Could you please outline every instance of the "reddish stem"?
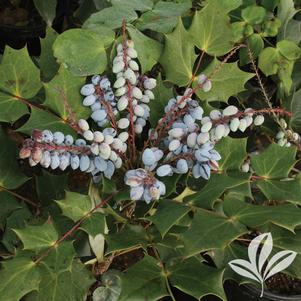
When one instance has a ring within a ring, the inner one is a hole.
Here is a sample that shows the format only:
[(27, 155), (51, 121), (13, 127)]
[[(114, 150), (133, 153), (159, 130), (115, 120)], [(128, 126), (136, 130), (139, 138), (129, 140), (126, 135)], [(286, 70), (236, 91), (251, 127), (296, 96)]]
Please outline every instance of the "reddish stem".
[(79, 153), (88, 155), (91, 154), (91, 151), (88, 147), (84, 146), (78, 146), (70, 145), (72, 146), (61, 145), (49, 144), (41, 142), (36, 141), (31, 139), (26, 139), (24, 142), (23, 147), (30, 148), (28, 149), (33, 149), (36, 147), (42, 150), (53, 151), (64, 151), (74, 153)]
[(104, 107), (110, 119), (111, 126), (116, 130), (117, 130), (117, 125), (115, 115), (114, 115), (112, 107), (110, 103), (104, 100), (104, 93), (100, 86), (97, 86), (95, 90), (96, 93), (100, 102)]
[(64, 121), (68, 123), (77, 133), (82, 133), (82, 131), (79, 127), (78, 125), (78, 121), (75, 114), (72, 109), (64, 92), (60, 87), (55, 88), (60, 95), (63, 100), (64, 104), (64, 106), (68, 115), (67, 119), (65, 120)]
[(67, 238), (73, 234), (82, 224), (86, 219), (90, 217), (91, 213), (92, 214), (98, 209), (102, 207), (110, 201), (116, 193), (114, 193), (110, 195), (110, 196), (103, 200), (97, 205), (87, 213), (80, 219), (78, 220), (74, 226), (62, 235), (59, 239), (54, 242), (52, 246), (47, 249), (44, 253), (40, 254), (38, 258), (35, 261), (36, 265), (37, 264), (50, 253), (51, 250), (56, 247)]
[[(158, 132), (158, 139), (160, 136), (160, 132), (164, 130), (164, 125), (169, 117), (176, 112), (179, 106), (180, 105), (186, 100), (192, 97), (193, 94), (197, 91), (203, 87), (203, 84), (198, 84), (198, 85), (186, 94), (182, 96), (182, 97), (170, 111), (168, 111), (158, 123), (155, 129), (155, 132)], [(236, 46), (212, 72), (207, 78), (207, 80), (211, 80), (221, 69), (224, 65), (240, 48), (245, 47), (247, 47), (244, 45), (240, 45)], [(149, 137), (145, 144), (144, 149), (149, 145), (151, 139)], [(157, 140), (156, 143), (158, 143)]]
[[(127, 93), (129, 104), (130, 125), (130, 129), (129, 138), (131, 143), (130, 156), (130, 160), (131, 162), (135, 162), (136, 154), (135, 137), (134, 116), (133, 101), (132, 90), (132, 86), (128, 79), (126, 81), (128, 90)], [(127, 56), (126, 34), (126, 23), (125, 19), (123, 19), (122, 28), (122, 38), (123, 56), (123, 60), (125, 67), (126, 71), (128, 67)]]

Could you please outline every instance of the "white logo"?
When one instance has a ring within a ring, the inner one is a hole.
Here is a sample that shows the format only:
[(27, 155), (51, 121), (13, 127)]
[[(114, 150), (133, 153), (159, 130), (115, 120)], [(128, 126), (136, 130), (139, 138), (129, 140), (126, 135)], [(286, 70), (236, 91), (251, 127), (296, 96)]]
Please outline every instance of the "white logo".
[[(255, 280), (261, 284), (261, 293), (260, 297), (264, 296), (263, 295), (264, 287), (264, 282), (269, 278), (275, 274), (287, 268), (294, 260), (297, 254), (296, 252), (289, 250), (281, 251), (275, 254), (272, 258), (268, 260), (268, 258), (272, 251), (273, 247), (273, 242), (271, 233), (264, 233), (254, 238), (250, 243), (248, 247), (248, 256), (250, 261), (248, 261), (241, 259), (232, 260), (229, 264), (232, 269), (237, 273), (245, 277)], [(260, 249), (261, 243), (262, 245)]]

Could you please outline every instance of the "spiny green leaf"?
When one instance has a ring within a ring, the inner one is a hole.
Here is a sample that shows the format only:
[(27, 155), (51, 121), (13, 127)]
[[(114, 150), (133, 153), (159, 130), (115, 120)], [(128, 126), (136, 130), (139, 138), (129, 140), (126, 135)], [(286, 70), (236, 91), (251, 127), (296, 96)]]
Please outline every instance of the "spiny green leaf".
[[(128, 2), (127, 1), (126, 6), (127, 8), (131, 8), (136, 11), (143, 11), (141, 12), (147, 11), (152, 9), (153, 5), (153, 1), (151, 0), (132, 0)], [(121, 6), (123, 6), (125, 5), (123, 0), (113, 0), (111, 1), (114, 6), (118, 6), (119, 7), (115, 9), (117, 9)]]
[(280, 146), (276, 144), (271, 144), (264, 152), (258, 155), (253, 155), (251, 158), (251, 164), (256, 174), (263, 177), (272, 179), (283, 178), (287, 177), (290, 171), (296, 162), (295, 158), (296, 156), (296, 147), (285, 148)]
[(138, 225), (131, 225), (127, 224), (117, 233), (109, 233), (106, 237), (106, 241), (108, 245), (108, 247), (106, 251), (106, 254), (113, 253), (111, 252), (117, 251), (129, 249), (129, 248), (137, 246), (145, 247), (147, 243), (147, 237), (145, 229), (142, 226)]
[(301, 89), (298, 90), (293, 93), (293, 94), (291, 102), (291, 110), (290, 110), (293, 114), (291, 119), (290, 122), (293, 128), (297, 129), (301, 129)]
[(10, 140), (3, 132), (2, 128), (0, 128), (0, 146), (1, 144), (0, 151), (0, 189), (1, 191), (1, 186), (10, 189), (14, 189), (18, 187), (29, 179), (21, 172), (18, 164), (16, 158), (18, 157), (17, 150), (15, 143)]
[(36, 179), (36, 187), (38, 196), (40, 201), (43, 205), (44, 206), (50, 205), (54, 199), (60, 199), (64, 197), (65, 189), (67, 184), (68, 178), (67, 174), (59, 175), (55, 174), (55, 175), (43, 170), (43, 174), (41, 176), (37, 176)]
[(161, 234), (163, 238), (166, 234), (171, 228), (174, 225), (184, 216), (190, 211), (190, 207), (182, 203), (174, 201), (168, 200), (160, 200), (159, 203), (158, 207), (154, 215), (147, 218), (149, 220), (153, 222), (161, 233)]
[(168, 88), (163, 84), (161, 73), (160, 73), (157, 78), (157, 85), (153, 91), (155, 96), (155, 101), (151, 101), (149, 105), (150, 108), (152, 113), (151, 112), (150, 120), (152, 127), (156, 127), (158, 121), (162, 116), (163, 111), (164, 113), (164, 109), (168, 102), (173, 96), (172, 88)]
[(167, 80), (179, 86), (183, 86), (187, 85), (189, 81), (192, 77), (192, 70), (196, 55), (194, 51), (194, 46), (188, 33), (185, 29), (181, 20), (180, 19), (177, 26), (173, 32), (165, 35), (165, 45), (163, 53), (161, 57), (160, 61), (165, 71)]
[(137, 49), (138, 57), (141, 67), (141, 72), (144, 73), (151, 70), (151, 69), (158, 61), (160, 57), (163, 48), (162, 44), (161, 44), (155, 40), (148, 37), (132, 26), (127, 26), (127, 31), (128, 31), (131, 38), (134, 42), (135, 47), (136, 51)]
[(74, 75), (81, 76), (94, 75), (92, 74), (102, 73), (106, 69), (107, 63), (107, 58), (104, 46), (104, 40), (96, 33), (86, 29), (70, 29), (59, 35), (53, 45), (54, 55), (60, 62), (64, 63), (64, 66), (70, 70)]
[(85, 297), (89, 288), (95, 280), (83, 264), (78, 260), (74, 258), (76, 253), (71, 242), (62, 242), (57, 248), (53, 249), (49, 255), (41, 262), (40, 271), (40, 278), (41, 280), (36, 298), (32, 298), (37, 301), (83, 300)]
[(114, 6), (102, 9), (102, 10), (98, 12), (93, 14), (88, 18), (84, 24), (84, 27), (90, 27), (103, 26), (107, 27), (111, 29), (115, 29), (121, 27), (122, 25), (123, 19), (124, 19), (129, 23), (137, 19), (138, 17), (135, 11), (131, 8), (127, 7), (124, 5), (117, 5), (119, 6)]
[(13, 196), (9, 193), (5, 191), (1, 191), (0, 189), (0, 204), (1, 208), (0, 215), (0, 229), (3, 230), (5, 223), (7, 217), (13, 212), (18, 209), (22, 208), (22, 205), (18, 203), (18, 202), (14, 196)]
[(224, 201), (223, 206), (224, 211), (226, 215), (236, 220), (249, 227), (254, 229), (264, 224), (268, 223), (272, 223), (279, 226), (287, 229), (294, 232), (295, 227), (301, 224), (301, 215), (298, 207), (294, 205), (290, 204), (278, 205), (274, 206), (252, 205), (236, 199), (229, 197)]
[(282, 201), (287, 201), (295, 203), (301, 204), (301, 183), (300, 179), (279, 180), (265, 179), (263, 180), (257, 180), (256, 183), (257, 187), (263, 192), (267, 199), (271, 200)]
[[(230, 96), (233, 96), (245, 90), (244, 86), (246, 82), (254, 76), (254, 74), (242, 71), (238, 67), (236, 62), (232, 63), (228, 63), (224, 64), (222, 68), (218, 72), (212, 79), (212, 89), (207, 93), (200, 89), (196, 93), (199, 98), (203, 100), (211, 101), (215, 101), (217, 100), (227, 102)], [(215, 58), (212, 62), (202, 73), (208, 76), (222, 63)], [(195, 81), (194, 86), (198, 83)]]
[(45, 110), (34, 107), (31, 110), (31, 114), (29, 119), (24, 125), (19, 128), (18, 127), (18, 131), (24, 133), (30, 136), (33, 130), (33, 129), (37, 129), (42, 130), (47, 129), (55, 132), (56, 131), (60, 131), (64, 133), (65, 135), (69, 134), (74, 135), (75, 133), (71, 127), (64, 121), (55, 115)]
[(87, 233), (93, 237), (94, 237), (99, 234), (104, 234), (106, 230), (106, 220), (105, 215), (99, 212), (96, 212), (94, 213), (82, 223), (81, 228), (83, 230)]
[(19, 246), (20, 244), (18, 238), (15, 233), (12, 229), (19, 229), (24, 228), (27, 222), (31, 219), (32, 219), (32, 215), (28, 208), (27, 209), (26, 205), (22, 205), (22, 208), (16, 210), (12, 212), (10, 216), (6, 219), (6, 224), (5, 231), (2, 238), (2, 243), (9, 252), (13, 253), (15, 252), (15, 248)]
[(49, 81), (56, 73), (59, 67), (54, 56), (53, 55), (53, 44), (58, 35), (52, 28), (48, 27), (47, 27), (46, 31), (46, 35), (44, 39), (41, 39), (41, 54), (38, 60), (39, 65), (41, 70), (41, 76), (44, 81)]
[(242, 224), (234, 220), (218, 214), (217, 213), (201, 209), (198, 209), (195, 213), (190, 228), (185, 232), (181, 236), (184, 242), (185, 250), (185, 255), (188, 257), (195, 255), (201, 252), (218, 248), (223, 248), (225, 247), (238, 237), (247, 232), (248, 232), (247, 228)]
[(19, 300), (24, 296), (30, 292), (38, 290), (40, 279), (39, 273), (35, 263), (29, 257), (17, 256), (15, 258), (2, 262), (3, 268), (0, 272), (1, 279), (0, 286), (1, 295), (1, 299), (7, 301), (15, 301)]
[(85, 84), (85, 79), (82, 77), (76, 77), (67, 69), (61, 66), (57, 75), (48, 83), (44, 83), (45, 91), (45, 99), (44, 105), (52, 110), (59, 115), (62, 119), (67, 120), (70, 114), (69, 109), (71, 109), (72, 113), (79, 119), (83, 118), (84, 119), (88, 118), (90, 114), (90, 110), (82, 105), (82, 97), (79, 92), (81, 87)]
[(142, 300), (155, 301), (163, 297), (168, 295), (165, 285), (163, 274), (161, 269), (157, 260), (150, 256), (146, 255), (143, 259), (127, 270), (121, 277), (122, 288), (120, 297), (119, 297), (118, 301), (126, 301), (130, 300), (135, 301)]
[(46, 2), (42, 0), (34, 0), (34, 4), (37, 9), (42, 17), (49, 27), (51, 27), (53, 21), (56, 15), (56, 10), (57, 0), (49, 0)]
[(229, 137), (225, 137), (227, 138), (221, 140), (216, 146), (216, 149), (220, 154), (222, 158), (218, 163), (219, 165), (219, 170), (223, 171), (228, 170), (239, 170), (247, 155), (246, 151), (247, 139), (247, 138), (238, 139), (234, 139)]
[(12, 122), (28, 112), (27, 106), (19, 99), (22, 98), (29, 99), (37, 94), (41, 87), (39, 70), (32, 61), (29, 56), (26, 47), (19, 50), (15, 50), (7, 46), (2, 59), (0, 71), (0, 121), (8, 122)]
[(172, 31), (177, 25), (180, 19), (179, 17), (188, 12), (191, 6), (190, 1), (179, 3), (159, 1), (152, 10), (145, 13), (138, 19), (136, 24), (137, 28), (143, 31), (148, 29), (150, 30), (157, 31), (163, 33), (167, 33)]
[(195, 256), (184, 261), (176, 262), (173, 261), (171, 265), (168, 265), (168, 271), (170, 274), (169, 278), (173, 286), (190, 295), (200, 300), (205, 296), (211, 294), (215, 295), (222, 299), (222, 300), (226, 300), (226, 298), (223, 287), (223, 270), (221, 270), (207, 266), (198, 259)]
[(230, 19), (226, 12), (220, 4), (216, 0), (212, 0), (201, 10), (196, 12), (191, 26), (189, 32), (196, 46), (203, 51), (210, 55), (215, 56), (220, 56), (225, 54), (230, 51), (233, 46), (233, 42), (234, 38), (230, 24)]
[(13, 230), (18, 236), (22, 242), (24, 247), (24, 250), (31, 250), (37, 252), (50, 247), (55, 243), (58, 238), (58, 234), (52, 223), (47, 222), (42, 225), (38, 226), (28, 226), (22, 229), (13, 229)]
[(66, 195), (64, 199), (65, 200), (56, 201), (63, 213), (63, 214), (71, 219), (75, 222), (77, 221), (89, 212), (92, 208), (92, 204), (91, 200), (89, 196), (73, 192), (67, 191), (66, 190)]
[(185, 198), (184, 200), (190, 202), (198, 207), (211, 209), (216, 201), (226, 190), (234, 188), (239, 186), (243, 184), (248, 184), (249, 188), (249, 183), (250, 175), (243, 173), (239, 173), (230, 175), (224, 174), (213, 174), (208, 182), (202, 190)]

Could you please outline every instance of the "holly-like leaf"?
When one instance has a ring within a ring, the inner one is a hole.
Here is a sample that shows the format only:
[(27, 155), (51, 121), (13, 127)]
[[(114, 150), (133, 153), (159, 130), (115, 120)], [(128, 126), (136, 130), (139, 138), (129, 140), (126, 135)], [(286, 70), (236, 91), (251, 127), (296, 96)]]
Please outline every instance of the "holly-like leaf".
[(271, 144), (265, 151), (258, 155), (253, 155), (251, 158), (251, 164), (256, 174), (265, 178), (275, 179), (279, 178), (283, 178), (287, 177), (290, 171), (296, 162), (295, 158), (296, 156), (296, 147), (284, 148), (276, 144)]
[(188, 206), (182, 203), (174, 201), (168, 200), (160, 200), (158, 207), (154, 215), (147, 218), (148, 220), (152, 221), (160, 232), (163, 238), (166, 234), (172, 227), (174, 225), (184, 216), (191, 210)]
[(28, 112), (27, 106), (22, 102), (22, 98), (27, 99), (34, 97), (41, 88), (40, 75), (39, 69), (34, 64), (30, 58), (25, 47), (19, 50), (15, 50), (7, 46), (2, 59), (0, 70), (0, 121), (9, 122), (13, 122)]
[(161, 57), (160, 61), (165, 71), (167, 80), (179, 86), (183, 86), (187, 85), (189, 81), (192, 77), (192, 70), (196, 55), (194, 51), (194, 46), (188, 33), (185, 29), (181, 20), (180, 19), (177, 26), (173, 32), (165, 35), (165, 45), (163, 53)]
[(18, 203), (18, 202), (14, 196), (13, 196), (9, 193), (5, 191), (0, 191), (0, 202), (1, 206), (0, 217), (0, 229), (3, 230), (5, 223), (7, 217), (13, 212), (18, 209), (22, 208), (22, 205)]
[(255, 182), (257, 186), (269, 200), (283, 201), (287, 201), (300, 204), (301, 202), (301, 183), (300, 179), (279, 180), (265, 179), (263, 180), (259, 180)]
[(36, 179), (36, 187), (38, 196), (40, 201), (44, 206), (52, 204), (52, 201), (55, 200), (63, 198), (64, 196), (66, 185), (67, 185), (68, 177), (66, 174), (60, 175), (55, 175), (43, 170), (43, 174), (41, 176), (37, 176)]
[(121, 27), (122, 25), (123, 20), (125, 19), (125, 21), (129, 23), (137, 19), (138, 17), (135, 11), (131, 8), (127, 7), (124, 5), (117, 5), (119, 6), (114, 6), (102, 9), (102, 10), (98, 12), (93, 14), (88, 18), (84, 24), (84, 27), (91, 27), (102, 26), (107, 27), (111, 29), (115, 29)]
[(74, 300), (83, 300), (85, 297), (89, 288), (95, 280), (90, 273), (82, 263), (73, 257), (76, 255), (72, 242), (63, 242), (51, 251), (51, 253), (41, 261), (41, 265), (39, 270), (41, 282), (40, 281), (38, 292), (33, 299), (37, 301), (46, 301), (53, 300), (51, 301)]
[(169, 278), (173, 286), (190, 295), (200, 300), (205, 296), (211, 294), (215, 295), (224, 300), (226, 299), (223, 287), (223, 270), (221, 270), (207, 266), (198, 259), (195, 256), (184, 261), (176, 262), (172, 261), (172, 264), (168, 265), (168, 270), (170, 274)]
[(142, 33), (133, 26), (129, 26), (128, 25), (127, 30), (131, 38), (134, 42), (135, 47), (136, 51), (137, 49), (138, 57), (141, 67), (141, 72), (144, 73), (151, 70), (151, 69), (158, 61), (160, 57), (163, 48), (161, 44), (155, 40), (148, 37)]
[(91, 200), (89, 196), (73, 192), (67, 191), (66, 190), (66, 195), (64, 199), (65, 200), (56, 201), (63, 213), (63, 214), (71, 219), (75, 222), (77, 221), (89, 212), (92, 208), (92, 204)]
[(18, 187), (29, 179), (21, 172), (16, 159), (18, 156), (18, 151), (14, 142), (13, 142), (6, 136), (0, 127), (0, 146), (1, 144), (0, 151), (0, 189), (1, 191), (1, 186), (10, 189), (14, 189)]
[(38, 290), (40, 279), (38, 270), (35, 263), (29, 257), (21, 256), (16, 256), (15, 258), (2, 262), (3, 267), (0, 271), (1, 280), (0, 285), (0, 292), (1, 290), (3, 300), (9, 301), (13, 301), (20, 300), (24, 296), (30, 292)]
[[(245, 90), (244, 86), (246, 82), (254, 76), (254, 74), (242, 71), (238, 67), (236, 62), (232, 63), (227, 63), (223, 65), (223, 66), (211, 80), (212, 82), (212, 89), (208, 92), (204, 92), (203, 90), (199, 89), (196, 93), (199, 98), (203, 100), (211, 101), (215, 101), (217, 100), (227, 102), (230, 96), (233, 96)], [(202, 73), (208, 76), (222, 63), (215, 58), (210, 64)], [(197, 83), (195, 80), (194, 87)]]
[(292, 97), (291, 104), (291, 111), (293, 114), (291, 119), (290, 122), (293, 128), (297, 129), (301, 129), (301, 89), (298, 89), (300, 90), (294, 92)]
[(179, 3), (160, 1), (158, 1), (155, 6), (152, 10), (145, 13), (138, 19), (136, 24), (137, 28), (143, 31), (148, 29), (150, 30), (157, 31), (163, 33), (168, 33), (172, 31), (177, 25), (180, 19), (179, 17), (188, 12), (191, 6), (190, 1)]
[(224, 201), (223, 206), (224, 211), (226, 215), (232, 218), (253, 229), (268, 223), (272, 223), (279, 226), (287, 229), (293, 232), (296, 227), (301, 224), (301, 216), (298, 208), (294, 205), (290, 204), (286, 204), (274, 206), (270, 206), (254, 205), (248, 204), (242, 201), (229, 197)]
[(85, 79), (82, 77), (76, 77), (67, 69), (62, 66), (61, 67), (58, 74), (48, 83), (44, 83), (46, 98), (44, 105), (46, 106), (55, 112), (59, 116), (64, 120), (67, 120), (70, 114), (69, 109), (71, 109), (72, 113), (79, 119), (87, 119), (90, 114), (90, 110), (82, 105), (82, 97), (79, 92), (81, 87), (85, 84)]
[(109, 254), (115, 251), (119, 251), (128, 249), (132, 247), (138, 246), (145, 247), (147, 243), (147, 237), (145, 229), (142, 226), (138, 225), (131, 225), (127, 224), (117, 233), (109, 233), (106, 237), (106, 241), (108, 245), (108, 247), (105, 254)]
[(143, 259), (127, 270), (121, 277), (122, 289), (118, 301), (138, 300), (142, 300), (155, 301), (163, 297), (168, 295), (165, 285), (164, 277), (162, 273), (162, 270), (157, 260), (150, 256), (146, 255)]
[(59, 67), (53, 54), (53, 44), (58, 35), (56, 31), (55, 31), (51, 28), (48, 27), (46, 30), (46, 35), (44, 39), (41, 39), (41, 54), (38, 60), (39, 65), (41, 70), (41, 76), (44, 81), (49, 81), (55, 75), (59, 68)]
[[(218, 214), (217, 213), (201, 209), (198, 209), (195, 213), (190, 228), (185, 232), (181, 236), (184, 242), (185, 250), (185, 255), (188, 257), (192, 256), (204, 251), (220, 248), (224, 248), (239, 236), (243, 234), (248, 232), (247, 228), (242, 224), (234, 220)], [(202, 229), (207, 229), (203, 232)]]
[[(147, 11), (152, 9), (153, 5), (153, 1), (151, 0), (132, 0), (126, 3), (126, 8), (130, 8), (136, 11), (140, 11), (142, 12)], [(115, 6), (119, 6), (117, 7), (123, 6), (125, 5), (123, 0), (112, 0), (111, 3)]]
[(49, 27), (51, 27), (53, 21), (56, 15), (56, 10), (57, 0), (51, 0), (46, 2), (42, 0), (34, 0), (34, 4), (37, 9), (42, 17)]
[(99, 212), (94, 212), (94, 213), (82, 223), (81, 228), (83, 230), (91, 236), (94, 237), (98, 235), (99, 234), (103, 234), (105, 233), (107, 228), (106, 225), (106, 220), (105, 215)]
[(151, 112), (150, 120), (152, 127), (156, 127), (158, 121), (162, 116), (162, 112), (164, 112), (164, 109), (168, 102), (173, 96), (173, 93), (172, 88), (167, 88), (163, 83), (161, 74), (159, 74), (157, 78), (157, 85), (153, 91), (155, 96), (155, 101), (151, 101), (149, 104), (152, 114)]
[(42, 225), (38, 226), (28, 226), (22, 229), (13, 229), (13, 230), (18, 236), (22, 242), (23, 244), (24, 250), (31, 250), (37, 252), (50, 247), (55, 243), (58, 238), (58, 234), (52, 223), (47, 222)]
[(22, 127), (18, 128), (18, 131), (28, 135), (31, 135), (33, 129), (37, 129), (42, 130), (47, 129), (55, 132), (56, 131), (60, 131), (64, 133), (65, 135), (70, 134), (74, 136), (75, 133), (71, 127), (64, 121), (55, 115), (45, 110), (33, 107), (31, 111), (31, 114), (29, 119)]
[(223, 7), (218, 3), (220, 1), (212, 0), (201, 10), (196, 12), (191, 25), (189, 32), (192, 37), (193, 41), (198, 48), (210, 55), (215, 56), (220, 56), (225, 54), (230, 51), (233, 46), (233, 42), (234, 38), (232, 30), (230, 24), (230, 19)]
[(96, 33), (86, 29), (70, 29), (59, 35), (53, 45), (54, 55), (60, 62), (64, 63), (65, 68), (68, 68), (74, 75), (81, 76), (94, 75), (92, 74), (102, 73), (106, 69), (107, 63), (107, 58), (104, 45), (104, 40)]
[(238, 139), (234, 139), (229, 137), (225, 137), (227, 138), (221, 140), (216, 146), (216, 149), (220, 154), (222, 158), (218, 163), (219, 165), (219, 170), (239, 170), (247, 155), (246, 151), (247, 139), (247, 138)]
[(27, 222), (32, 218), (32, 214), (26, 206), (27, 205), (21, 205), (23, 206), (19, 209), (13, 211), (9, 217), (7, 217), (6, 222), (5, 231), (2, 238), (2, 243), (9, 252), (13, 253), (15, 252), (15, 248), (19, 246), (21, 244), (20, 243), (17, 236), (13, 230), (11, 229), (19, 229), (24, 228)]
[(247, 187), (249, 191), (249, 187), (250, 175), (243, 173), (239, 173), (230, 175), (224, 174), (213, 174), (208, 182), (202, 190), (185, 198), (184, 200), (202, 208), (206, 208), (210, 209), (213, 208), (214, 204), (217, 200), (226, 190), (235, 188), (240, 186), (244, 184), (248, 184)]

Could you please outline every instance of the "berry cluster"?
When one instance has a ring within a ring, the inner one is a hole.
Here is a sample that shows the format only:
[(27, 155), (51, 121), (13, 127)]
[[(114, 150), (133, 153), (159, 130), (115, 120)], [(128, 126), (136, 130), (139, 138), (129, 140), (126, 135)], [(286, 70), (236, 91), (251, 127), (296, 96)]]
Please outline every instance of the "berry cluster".
[[(38, 164), (45, 168), (65, 170), (69, 166), (74, 170), (79, 169), (83, 172), (91, 173), (94, 176), (102, 172), (105, 177), (111, 179), (114, 171), (122, 166), (122, 160), (118, 154), (126, 151), (126, 144), (122, 142), (120, 138), (114, 138), (116, 131), (111, 128), (107, 128), (102, 132), (96, 131), (93, 133), (91, 132), (92, 137), (88, 137), (89, 126), (85, 120), (79, 120), (79, 127), (85, 130), (84, 135), (86, 139), (75, 139), (70, 135), (65, 135), (60, 132), (53, 133), (49, 130), (39, 131), (35, 130), (32, 135), (32, 139), (26, 139), (21, 150), (19, 155), (21, 159), (29, 158), (29, 162), (32, 167)], [(92, 145), (87, 145), (86, 140), (93, 140)]]
[(149, 203), (153, 200), (159, 200), (160, 196), (166, 194), (166, 188), (164, 183), (154, 178), (152, 174), (144, 169), (140, 168), (139, 169), (127, 171), (124, 178), (125, 184), (131, 187), (130, 192), (130, 198), (135, 201), (139, 200), (143, 200), (147, 203)]
[(290, 147), (292, 143), (297, 144), (299, 144), (301, 140), (300, 135), (297, 133), (287, 128), (288, 127), (286, 122), (284, 119), (280, 119), (280, 123), (282, 130), (279, 131), (276, 136), (277, 141), (278, 145), (288, 147)]
[[(221, 158), (220, 154), (214, 149), (215, 144), (222, 138), (238, 130), (244, 132), (250, 125), (261, 125), (264, 121), (263, 115), (252, 109), (247, 109), (243, 112), (239, 111), (237, 107), (231, 105), (222, 110), (212, 110), (208, 116), (204, 116), (204, 109), (192, 97), (196, 90), (188, 88), (183, 95), (170, 99), (165, 108), (165, 115), (160, 119), (156, 128), (149, 131), (149, 138), (141, 154), (141, 161), (137, 160), (136, 153), (135, 136), (142, 132), (150, 113), (149, 102), (155, 98), (152, 91), (156, 86), (156, 80), (140, 74), (136, 51), (133, 42), (125, 39), (117, 47), (117, 55), (114, 59), (112, 71), (117, 76), (112, 88), (109, 80), (106, 76), (94, 75), (90, 83), (86, 84), (81, 88), (80, 93), (84, 96), (83, 105), (90, 107), (92, 111), (91, 118), (102, 130), (94, 131), (86, 120), (80, 119), (77, 123), (78, 133), (84, 137), (75, 140), (72, 136), (57, 132), (53, 133), (48, 130), (33, 132), (31, 139), (26, 139), (20, 153), (20, 158), (28, 158), (31, 166), (39, 164), (46, 168), (59, 169), (64, 170), (69, 167), (93, 174), (94, 181), (102, 175), (111, 180), (116, 169), (123, 167), (127, 169), (124, 178), (125, 184), (130, 186), (130, 199), (135, 200), (143, 200), (148, 203), (159, 198), (166, 193), (166, 188), (163, 182), (156, 179), (177, 174), (186, 174), (191, 172), (193, 177), (209, 179), (212, 170), (218, 170), (218, 162)], [(202, 74), (198, 80), (198, 87), (205, 92), (210, 91), (212, 84), (209, 78)], [(247, 166), (241, 168), (246, 171)]]

